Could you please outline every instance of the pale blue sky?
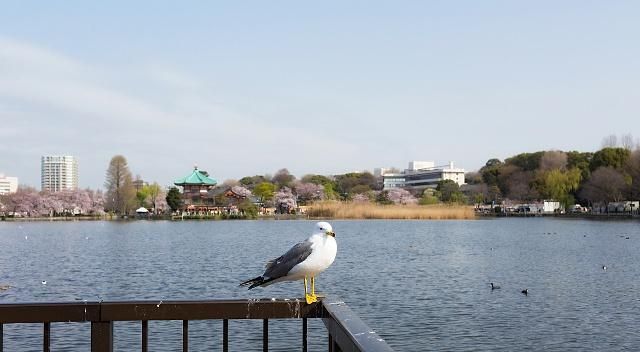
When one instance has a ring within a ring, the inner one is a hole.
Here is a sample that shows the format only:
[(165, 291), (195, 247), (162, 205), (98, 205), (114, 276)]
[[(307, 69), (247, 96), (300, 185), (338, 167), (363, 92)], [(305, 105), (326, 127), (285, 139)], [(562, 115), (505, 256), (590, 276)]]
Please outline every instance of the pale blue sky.
[(219, 180), (272, 172), (285, 167), (298, 177), (308, 173), (333, 174), (384, 166), (406, 167), (409, 160), (433, 160), (442, 165), (452, 159), (459, 167), (475, 171), (491, 158), (504, 158), (517, 153), (552, 149), (594, 151), (600, 148), (603, 137), (611, 134), (640, 136), (640, 1), (325, 1), (312, 4), (298, 1), (162, 2), (157, 1), (61, 2), (12, 1), (0, 5), (0, 173), (19, 177), (21, 182), (39, 187), (39, 156), (49, 154), (75, 155), (79, 158), (81, 187), (101, 188), (109, 159), (116, 154), (126, 155), (133, 173), (165, 185), (189, 172), (195, 162)]

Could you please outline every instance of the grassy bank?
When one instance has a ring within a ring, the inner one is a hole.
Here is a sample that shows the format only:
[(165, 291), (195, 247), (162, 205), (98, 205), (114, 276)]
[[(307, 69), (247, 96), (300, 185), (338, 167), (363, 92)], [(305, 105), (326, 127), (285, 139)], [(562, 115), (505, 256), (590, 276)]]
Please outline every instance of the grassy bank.
[(425, 219), (434, 220), (457, 219), (476, 219), (473, 207), (468, 206), (430, 205), (426, 206), (414, 205), (381, 205), (370, 203), (340, 202), (320, 202), (313, 205), (308, 209), (307, 216), (315, 218), (354, 219)]

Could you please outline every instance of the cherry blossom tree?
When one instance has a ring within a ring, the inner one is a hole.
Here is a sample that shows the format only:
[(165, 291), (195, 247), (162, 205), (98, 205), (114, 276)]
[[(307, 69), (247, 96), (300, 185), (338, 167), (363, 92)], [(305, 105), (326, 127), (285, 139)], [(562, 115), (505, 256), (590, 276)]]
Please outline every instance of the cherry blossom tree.
[(244, 198), (248, 198), (252, 196), (252, 192), (248, 189), (242, 186), (233, 186), (232, 188), (231, 186), (231, 191), (240, 197)]
[(323, 186), (318, 184), (310, 183), (297, 182), (294, 187), (299, 200), (303, 203), (311, 202), (312, 201), (324, 199), (325, 194)]
[(101, 215), (105, 213), (105, 201), (104, 194), (101, 190), (89, 191), (89, 197), (91, 201), (91, 206), (87, 209), (89, 214), (97, 215)]
[(370, 201), (369, 197), (365, 194), (364, 193), (360, 193), (352, 196), (352, 201), (358, 203), (363, 203), (370, 202)]
[(32, 216), (37, 205), (38, 201), (38, 194), (36, 190), (32, 187), (28, 187), (20, 186), (17, 192), (8, 195), (5, 199), (5, 203), (6, 211), (11, 214), (19, 216)]
[(283, 187), (282, 189), (275, 193), (274, 200), (275, 205), (279, 213), (289, 213), (296, 208), (296, 201), (291, 189), (287, 187)]
[(417, 199), (408, 191), (401, 188), (391, 188), (388, 192), (388, 199), (392, 201), (395, 204), (407, 205), (412, 204), (417, 204)]

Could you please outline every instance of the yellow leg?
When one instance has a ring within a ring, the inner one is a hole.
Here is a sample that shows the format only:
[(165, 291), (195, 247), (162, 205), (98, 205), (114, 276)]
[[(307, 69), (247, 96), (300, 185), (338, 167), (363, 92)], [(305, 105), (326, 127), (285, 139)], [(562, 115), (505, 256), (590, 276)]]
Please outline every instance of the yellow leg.
[(312, 303), (317, 302), (317, 298), (315, 294), (313, 293), (314, 291), (314, 280), (313, 276), (311, 279), (311, 283), (312, 293), (310, 294), (308, 293), (307, 288), (307, 277), (304, 278), (305, 290), (305, 299), (307, 304), (311, 304)]
[(316, 294), (315, 291), (315, 277), (311, 277), (311, 294), (317, 299), (319, 297), (324, 297), (324, 295)]

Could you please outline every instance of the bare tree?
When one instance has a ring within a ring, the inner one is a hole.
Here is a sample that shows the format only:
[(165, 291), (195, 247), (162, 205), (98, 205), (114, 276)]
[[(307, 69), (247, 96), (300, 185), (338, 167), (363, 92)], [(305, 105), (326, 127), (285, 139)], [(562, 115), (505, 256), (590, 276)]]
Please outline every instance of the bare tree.
[(535, 176), (532, 171), (516, 171), (508, 178), (507, 183), (508, 192), (506, 197), (513, 200), (523, 200), (527, 201), (539, 198), (539, 195), (533, 184)]
[(608, 136), (603, 138), (602, 143), (602, 148), (614, 148), (618, 146), (618, 142), (617, 137), (615, 134), (612, 134)]
[(540, 170), (545, 171), (556, 169), (562, 170), (566, 169), (567, 163), (568, 158), (566, 153), (561, 151), (546, 151), (542, 156), (540, 162)]
[(604, 202), (604, 203), (622, 201), (628, 190), (628, 185), (623, 174), (614, 168), (608, 167), (600, 167), (593, 172), (590, 179), (584, 184), (580, 194), (581, 198), (587, 199), (593, 203)]
[(279, 188), (286, 187), (290, 187), (292, 186), (292, 182), (295, 180), (295, 176), (291, 175), (288, 169), (284, 168), (279, 170), (278, 170), (271, 180), (272, 183), (276, 184)]
[(116, 155), (111, 160), (108, 168), (106, 172), (105, 189), (106, 187), (105, 208), (108, 210), (113, 211), (117, 214), (128, 214), (135, 207), (136, 201), (136, 193), (131, 173), (128, 167), (127, 162), (125, 157), (121, 155)]
[(631, 151), (632, 150), (634, 149), (635, 145), (634, 139), (632, 134), (628, 133), (630, 134), (626, 134), (621, 137), (621, 146), (626, 149)]
[(630, 157), (625, 168), (626, 173), (630, 176), (631, 180), (630, 192), (630, 196), (631, 200), (636, 200), (640, 199), (640, 149), (637, 149), (633, 152), (632, 152)]

